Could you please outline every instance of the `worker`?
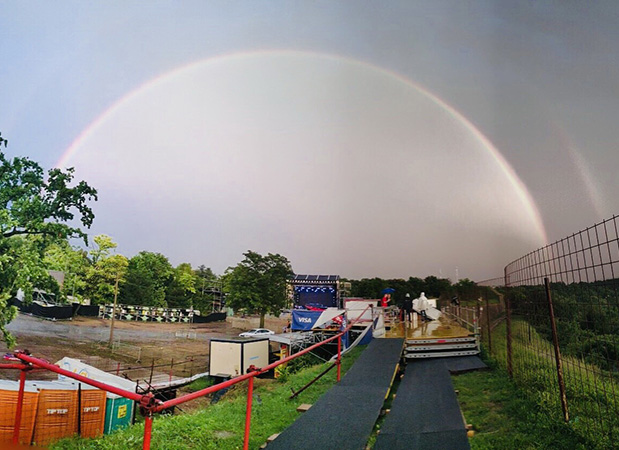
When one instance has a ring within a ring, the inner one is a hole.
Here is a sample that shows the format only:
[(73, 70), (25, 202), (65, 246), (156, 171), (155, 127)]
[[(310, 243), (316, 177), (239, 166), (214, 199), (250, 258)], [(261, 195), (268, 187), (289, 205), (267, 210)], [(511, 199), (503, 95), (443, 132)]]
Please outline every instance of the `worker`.
[(412, 301), (411, 297), (409, 293), (405, 293), (404, 308), (404, 320), (407, 321), (411, 322), (412, 320), (412, 312), (413, 308)]
[(428, 301), (426, 297), (424, 292), (422, 292), (418, 300), (417, 309), (421, 316), (424, 321), (428, 321), (430, 320), (427, 315), (427, 310), (429, 307)]

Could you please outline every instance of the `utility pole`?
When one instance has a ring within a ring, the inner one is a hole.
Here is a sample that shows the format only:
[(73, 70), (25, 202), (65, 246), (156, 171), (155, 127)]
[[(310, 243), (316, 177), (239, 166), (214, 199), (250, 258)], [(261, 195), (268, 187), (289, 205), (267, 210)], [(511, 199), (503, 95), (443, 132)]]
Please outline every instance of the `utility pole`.
[(119, 282), (120, 274), (118, 274), (115, 281), (115, 286), (114, 299), (112, 315), (110, 331), (110, 335), (109, 342), (108, 346), (111, 348), (113, 344), (113, 338), (114, 330), (115, 318), (117, 303), (118, 286)]

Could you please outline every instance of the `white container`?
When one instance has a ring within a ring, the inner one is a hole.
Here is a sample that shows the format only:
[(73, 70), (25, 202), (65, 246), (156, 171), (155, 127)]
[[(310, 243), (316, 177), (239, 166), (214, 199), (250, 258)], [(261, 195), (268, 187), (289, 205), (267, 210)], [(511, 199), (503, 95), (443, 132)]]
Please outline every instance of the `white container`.
[(269, 338), (242, 338), (217, 339), (211, 339), (210, 343), (209, 372), (211, 376), (226, 377), (235, 377), (247, 373), (248, 368), (252, 365), (258, 368), (262, 368), (268, 365), (269, 361)]

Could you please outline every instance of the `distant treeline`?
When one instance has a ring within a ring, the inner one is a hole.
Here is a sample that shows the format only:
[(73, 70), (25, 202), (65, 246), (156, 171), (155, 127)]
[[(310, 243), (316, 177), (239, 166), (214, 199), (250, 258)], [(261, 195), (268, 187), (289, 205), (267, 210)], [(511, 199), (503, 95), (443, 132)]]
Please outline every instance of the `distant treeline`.
[[(605, 369), (615, 371), (619, 370), (619, 296), (618, 292), (619, 280), (612, 280), (602, 282), (565, 284), (561, 283), (551, 283), (550, 289), (554, 313), (556, 319), (558, 340), (562, 353), (578, 357)], [(526, 319), (545, 339), (552, 340), (552, 334), (549, 316), (549, 306), (544, 286), (524, 286), (504, 289), (511, 302), (513, 313)]]
[(460, 302), (471, 302), (476, 301), (481, 297), (491, 296), (495, 299), (497, 294), (490, 288), (478, 286), (475, 282), (465, 278), (453, 284), (448, 278), (439, 278), (435, 276), (429, 276), (425, 278), (410, 277), (406, 280), (399, 279), (366, 278), (359, 280), (345, 279), (341, 280), (351, 282), (350, 297), (375, 298), (380, 298), (384, 290), (390, 288), (395, 290), (391, 295), (393, 304), (402, 305), (406, 294), (410, 294), (412, 298), (417, 298), (423, 291), (428, 298), (437, 298), (444, 302), (448, 301), (457, 296)]

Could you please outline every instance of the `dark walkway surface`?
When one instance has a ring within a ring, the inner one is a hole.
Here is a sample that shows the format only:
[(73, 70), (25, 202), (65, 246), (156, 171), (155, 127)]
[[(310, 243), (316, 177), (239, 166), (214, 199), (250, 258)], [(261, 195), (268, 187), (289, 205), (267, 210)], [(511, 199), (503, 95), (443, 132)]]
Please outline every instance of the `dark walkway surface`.
[(314, 450), (319, 449), (364, 449), (372, 431), (392, 382), (403, 349), (403, 339), (373, 339), (339, 383), (322, 396), (314, 405), (268, 445), (268, 449), (300, 449)]
[(412, 360), (407, 363), (406, 372), (399, 387), (390, 411), (385, 420), (376, 441), (374, 449), (440, 449), (451, 450), (470, 449), (465, 426), (449, 372), (457, 373), (486, 368), (485, 364), (476, 356), (466, 356), (462, 357)]

